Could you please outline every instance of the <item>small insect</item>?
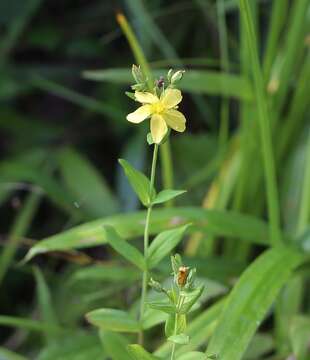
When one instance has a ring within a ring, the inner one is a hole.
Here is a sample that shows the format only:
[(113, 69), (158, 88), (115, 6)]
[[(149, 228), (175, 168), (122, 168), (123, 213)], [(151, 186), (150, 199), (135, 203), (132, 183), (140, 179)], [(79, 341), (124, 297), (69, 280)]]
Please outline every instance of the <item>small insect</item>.
[(189, 267), (184, 266), (180, 266), (178, 272), (178, 277), (177, 282), (178, 280), (178, 285), (183, 286), (187, 283), (186, 282), (188, 275), (189, 271)]
[(161, 76), (160, 77), (156, 82), (157, 87), (160, 88), (164, 86), (165, 80), (164, 82), (164, 78), (165, 77)]

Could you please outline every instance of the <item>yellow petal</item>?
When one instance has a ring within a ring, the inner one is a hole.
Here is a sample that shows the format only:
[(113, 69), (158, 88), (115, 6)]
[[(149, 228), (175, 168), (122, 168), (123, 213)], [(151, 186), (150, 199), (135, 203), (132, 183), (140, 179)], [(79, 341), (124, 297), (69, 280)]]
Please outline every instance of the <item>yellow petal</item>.
[(162, 115), (165, 121), (168, 125), (170, 127), (176, 131), (180, 132), (184, 132), (186, 127), (185, 124), (186, 123), (186, 119), (184, 115), (180, 112), (176, 110), (172, 109), (168, 109), (170, 110), (166, 110)]
[(140, 92), (136, 91), (135, 94), (135, 99), (141, 103), (147, 104), (151, 104), (159, 101), (158, 97), (153, 94), (149, 92)]
[(157, 114), (154, 114), (151, 119), (151, 132), (153, 141), (158, 144), (160, 143), (166, 134), (168, 130), (167, 126), (162, 116)]
[(135, 123), (139, 123), (146, 119), (147, 117), (151, 115), (151, 106), (149, 105), (144, 105), (140, 107), (137, 110), (127, 115), (127, 120), (130, 122)]
[(176, 89), (167, 89), (164, 93), (161, 100), (162, 105), (166, 108), (169, 109), (174, 107), (181, 102), (182, 98), (182, 95), (180, 90)]

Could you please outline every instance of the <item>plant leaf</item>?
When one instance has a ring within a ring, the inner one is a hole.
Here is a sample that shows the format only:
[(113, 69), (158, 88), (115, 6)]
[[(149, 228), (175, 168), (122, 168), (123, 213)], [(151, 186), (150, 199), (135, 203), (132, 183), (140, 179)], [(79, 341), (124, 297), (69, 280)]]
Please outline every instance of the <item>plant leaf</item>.
[(303, 256), (297, 252), (289, 248), (277, 247), (266, 251), (251, 264), (242, 275), (227, 300), (224, 311), (222, 313), (215, 331), (208, 347), (208, 352), (217, 354), (221, 360), (240, 360), (247, 348), (257, 328), (263, 319), (282, 286), (285, 284), (294, 268), (304, 260)]
[(138, 322), (132, 317), (127, 312), (115, 309), (101, 308), (103, 309), (98, 309), (90, 312), (86, 314), (87, 321), (103, 330), (109, 330), (119, 332), (139, 332), (140, 326)]
[(152, 242), (148, 250), (147, 263), (150, 270), (155, 266), (173, 250), (178, 244), (182, 240), (182, 236), (183, 236), (186, 230), (191, 224), (186, 224), (186, 225), (179, 227), (175, 229), (169, 230), (164, 231), (158, 235), (156, 237)]
[(101, 342), (106, 353), (114, 360), (130, 360), (131, 358), (127, 349), (129, 342), (126, 337), (120, 334), (108, 331), (106, 331), (100, 330), (99, 333)]
[[(263, 245), (268, 245), (268, 225), (260, 219), (252, 216), (230, 211), (212, 210), (207, 210), (200, 207), (185, 207), (181, 208), (174, 208), (154, 209), (152, 213), (152, 222), (150, 226), (150, 234), (155, 234), (167, 228), (174, 228), (178, 225), (183, 225), (189, 222), (193, 223), (193, 230), (199, 230), (215, 236), (229, 236), (233, 242), (237, 238), (252, 243)], [(102, 225), (112, 225), (123, 238), (127, 239), (137, 237), (143, 235), (146, 211), (136, 212), (135, 213), (116, 215), (93, 221), (86, 223), (50, 237), (38, 242), (31, 248), (26, 257), (26, 261), (39, 254), (51, 251), (62, 251), (100, 245), (108, 242), (102, 229)]]
[(170, 303), (162, 301), (156, 301), (151, 302), (147, 302), (147, 305), (152, 309), (158, 310), (164, 312), (168, 314), (175, 314), (176, 312), (176, 308)]
[(168, 201), (186, 192), (186, 190), (174, 190), (166, 189), (168, 190), (163, 190), (158, 193), (155, 198), (152, 202), (152, 204), (160, 204)]
[(105, 180), (89, 160), (72, 148), (66, 148), (59, 153), (59, 160), (61, 173), (67, 186), (77, 200), (76, 203), (80, 203), (81, 209), (94, 218), (114, 213), (119, 209), (119, 204), (109, 188)]
[[(253, 92), (250, 83), (245, 77), (221, 72), (200, 70), (193, 70), (188, 71), (180, 83), (180, 89), (192, 93), (217, 95), (230, 96), (249, 101), (253, 99)], [(125, 68), (114, 68), (112, 69), (85, 71), (82, 75), (88, 79), (98, 81), (106, 81), (123, 84), (130, 84), (132, 80), (130, 69)], [(167, 71), (165, 69), (160, 69), (152, 72), (156, 78), (160, 76)]]
[(148, 352), (141, 346), (137, 344), (133, 344), (128, 346), (128, 351), (132, 359), (137, 360), (156, 360), (160, 358), (154, 356)]
[(129, 261), (135, 265), (143, 271), (147, 268), (146, 267), (145, 260), (143, 256), (138, 250), (123, 239), (119, 236), (113, 227), (106, 224), (103, 228), (104, 233), (105, 231), (105, 236), (108, 242), (113, 248), (116, 251)]
[(197, 301), (202, 294), (204, 289), (204, 286), (200, 286), (200, 287), (195, 289), (195, 290), (188, 292), (181, 292), (185, 294), (185, 300), (180, 310), (181, 315), (182, 314), (185, 314), (189, 312), (189, 311), (192, 307)]
[(169, 336), (168, 341), (172, 342), (176, 344), (185, 345), (189, 343), (189, 336), (183, 333), (176, 335)]
[[(149, 205), (151, 201), (151, 197), (155, 195), (155, 190), (153, 187), (151, 190), (151, 185), (149, 180), (144, 174), (137, 170), (133, 167), (127, 161), (123, 159), (119, 159), (119, 162), (123, 168), (126, 175), (132, 187), (137, 195), (144, 206), (148, 206)], [(150, 198), (150, 191), (152, 195)]]

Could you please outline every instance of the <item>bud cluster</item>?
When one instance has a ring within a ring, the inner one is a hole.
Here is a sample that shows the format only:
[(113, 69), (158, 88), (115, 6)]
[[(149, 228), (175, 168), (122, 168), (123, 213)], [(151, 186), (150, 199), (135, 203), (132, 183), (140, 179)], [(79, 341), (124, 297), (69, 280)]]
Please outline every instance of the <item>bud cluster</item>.
[[(174, 88), (178, 82), (182, 79), (185, 70), (179, 70), (175, 71), (172, 69), (170, 69), (166, 76), (161, 76), (155, 80), (154, 85), (154, 90), (153, 88), (154, 93), (160, 96), (163, 91), (168, 88)], [(150, 90), (148, 87), (148, 79), (142, 71), (141, 67), (133, 64), (132, 67), (132, 75), (136, 84), (131, 85), (131, 88), (133, 91), (146, 92)], [(130, 92), (126, 92), (126, 95), (135, 100), (134, 93)]]

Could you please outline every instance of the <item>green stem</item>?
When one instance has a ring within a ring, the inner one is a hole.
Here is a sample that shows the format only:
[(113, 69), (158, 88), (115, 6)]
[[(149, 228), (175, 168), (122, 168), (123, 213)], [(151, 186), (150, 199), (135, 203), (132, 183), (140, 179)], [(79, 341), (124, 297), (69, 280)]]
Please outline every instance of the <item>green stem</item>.
[[(147, 269), (143, 272), (142, 285), (141, 295), (140, 310), (139, 318), (141, 322), (142, 321), (145, 308), (146, 295), (147, 291), (148, 277), (148, 271)], [(146, 260), (147, 256), (149, 242), (149, 228), (152, 209), (152, 205), (149, 205), (147, 212), (144, 233), (144, 256)], [(150, 196), (151, 198), (151, 193), (154, 186), (155, 178), (156, 168), (158, 153), (158, 149), (159, 145), (155, 143), (153, 153), (153, 157), (151, 170), (150, 187)], [(139, 333), (139, 338), (138, 340), (141, 345), (143, 344), (143, 329)]]
[(29, 194), (23, 206), (20, 210), (9, 233), (8, 241), (5, 246), (1, 254), (0, 259), (0, 285), (5, 276), (11, 263), (19, 244), (23, 237), (27, 232), (32, 221), (39, 204), (41, 197), (41, 193), (37, 192), (32, 192), (34, 193)]
[(248, 0), (239, 0), (240, 10), (245, 25), (247, 41), (248, 43), (254, 80), (254, 87), (256, 98), (262, 150), (265, 177), (267, 192), (267, 196), (268, 212), (270, 220), (270, 232), (272, 245), (277, 245), (281, 243), (280, 219), (279, 206), (278, 192), (276, 180), (276, 175), (272, 142), (270, 118), (269, 113), (262, 74), (260, 67), (258, 53), (256, 36), (252, 17)]
[[(174, 335), (177, 335), (178, 326), (178, 322), (179, 318), (178, 312), (182, 305), (184, 300), (184, 298), (183, 296), (179, 296), (176, 306), (176, 309), (177, 311), (175, 315), (174, 333)], [(176, 343), (173, 342), (171, 354), (170, 360), (174, 360), (175, 358)]]
[[(217, 0), (217, 12), (219, 29), (220, 43), (221, 64), (221, 68), (223, 72), (228, 73), (229, 71), (229, 59), (228, 54), (227, 35), (225, 13), (225, 8), (223, 0)], [(220, 122), (219, 139), (220, 149), (227, 144), (229, 132), (229, 100), (228, 98), (221, 99)], [(225, 85), (223, 83), (223, 88)]]
[[(143, 72), (147, 79), (149, 91), (153, 92), (154, 85), (154, 81), (152, 71), (141, 46), (140, 45), (136, 37), (134, 32), (126, 18), (122, 13), (117, 13), (117, 20), (123, 32), (126, 37), (133, 54), (138, 65), (140, 65)], [(160, 157), (161, 155), (162, 177), (162, 181), (164, 189), (169, 189), (173, 188), (173, 172), (172, 159), (170, 147), (168, 138), (166, 143), (161, 146), (161, 150)], [(168, 206), (171, 205), (168, 201)]]

